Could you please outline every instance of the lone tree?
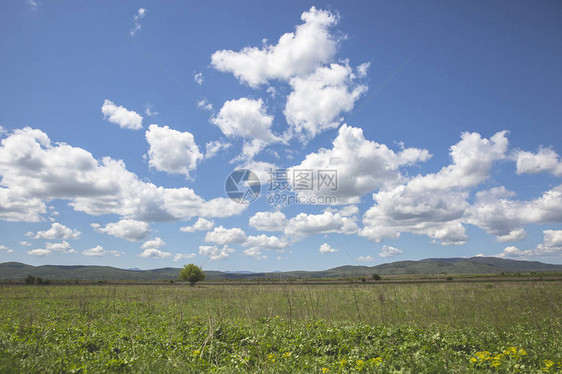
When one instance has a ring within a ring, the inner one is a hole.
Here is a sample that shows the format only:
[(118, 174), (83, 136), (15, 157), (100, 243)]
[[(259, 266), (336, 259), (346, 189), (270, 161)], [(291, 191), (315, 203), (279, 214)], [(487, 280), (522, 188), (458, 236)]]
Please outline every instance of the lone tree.
[(373, 280), (377, 281), (381, 280), (381, 276), (378, 274), (373, 274), (372, 277)]
[(201, 281), (205, 279), (205, 274), (199, 266), (192, 264), (184, 265), (184, 266), (180, 272), (179, 278), (183, 281), (189, 281), (191, 287), (194, 286), (196, 282)]

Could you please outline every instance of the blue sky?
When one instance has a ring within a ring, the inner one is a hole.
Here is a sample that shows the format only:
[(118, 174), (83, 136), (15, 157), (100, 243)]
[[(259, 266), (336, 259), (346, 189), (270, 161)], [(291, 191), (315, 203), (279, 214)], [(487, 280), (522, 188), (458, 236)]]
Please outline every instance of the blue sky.
[[(0, 13), (0, 103), (0, 262), (18, 261), (30, 264), (96, 264), (122, 267), (156, 268), (193, 262), (207, 269), (260, 271), (328, 268), (348, 264), (374, 265), (395, 260), (484, 255), (562, 263), (562, 133), (562, 48), (561, 5), (556, 2), (328, 2), (86, 2), (6, 1)], [(225, 181), (232, 170), (250, 168), (262, 182), (260, 198), (249, 204), (234, 203), (225, 193)], [(337, 186), (298, 190), (290, 177), (304, 170), (312, 171), (316, 187), (319, 171), (337, 171)], [(271, 170), (286, 170), (292, 191), (268, 191)], [(301, 202), (287, 205), (267, 202), (276, 193)]]

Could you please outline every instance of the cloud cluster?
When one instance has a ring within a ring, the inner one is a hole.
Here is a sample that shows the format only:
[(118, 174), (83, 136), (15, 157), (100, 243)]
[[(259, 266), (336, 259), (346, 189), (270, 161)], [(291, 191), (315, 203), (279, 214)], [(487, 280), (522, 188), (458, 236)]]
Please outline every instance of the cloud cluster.
[(543, 230), (544, 239), (543, 242), (533, 249), (523, 250), (518, 249), (516, 246), (510, 246), (505, 248), (504, 251), (496, 256), (502, 258), (519, 258), (542, 257), (553, 256), (562, 254), (562, 230)]
[(483, 138), (477, 133), (462, 133), (461, 141), (451, 147), (452, 163), (436, 173), (415, 176), (405, 183), (389, 188), (385, 188), (373, 194), (374, 205), (364, 214), (363, 221), (364, 227), (359, 234), (373, 241), (380, 241), (385, 238), (398, 238), (401, 232), (407, 232), (426, 235), (442, 245), (463, 244), (468, 240), (462, 220), (470, 206), (467, 200), (470, 190), (486, 180), (494, 162), (505, 158), (508, 144), (505, 132), (499, 132), (489, 139)]
[[(399, 152), (394, 152), (385, 145), (365, 139), (362, 129), (349, 126), (345, 124), (339, 129), (337, 137), (333, 140), (332, 149), (321, 148), (318, 152), (308, 154), (302, 162), (288, 170), (289, 177), (300, 170), (331, 170), (336, 172), (336, 179), (335, 189), (331, 184), (323, 183), (314, 174), (312, 180), (314, 191), (299, 191), (300, 195), (336, 196), (337, 204), (358, 203), (362, 196), (383, 186), (395, 184), (403, 179), (399, 169), (404, 166), (408, 166), (428, 160), (431, 156), (427, 150), (412, 148), (403, 149)], [(291, 176), (288, 181), (293, 182)]]
[(47, 134), (39, 130), (28, 128), (15, 130), (0, 142), (0, 174), (2, 178), (0, 185), (0, 219), (10, 221), (39, 221), (42, 214), (46, 213), (46, 203), (56, 199), (68, 200), (70, 205), (76, 210), (91, 215), (115, 214), (127, 219), (149, 222), (183, 220), (198, 216), (209, 217), (228, 217), (242, 212), (247, 207), (241, 204), (237, 204), (226, 198), (218, 198), (206, 201), (200, 197), (190, 188), (165, 188), (140, 180), (138, 176), (127, 170), (124, 162), (107, 157), (99, 161), (85, 150), (62, 143), (52, 144)]

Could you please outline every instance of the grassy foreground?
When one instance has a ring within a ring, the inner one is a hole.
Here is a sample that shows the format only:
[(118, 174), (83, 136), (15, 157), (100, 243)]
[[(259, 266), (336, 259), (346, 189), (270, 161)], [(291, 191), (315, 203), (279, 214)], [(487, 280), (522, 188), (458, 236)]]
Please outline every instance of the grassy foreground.
[(143, 286), (124, 285), (56, 286), (1, 286), (0, 291), (0, 372), (80, 372), (84, 373), (115, 372), (222, 372), (315, 373), (359, 372), (450, 373), (482, 372), (501, 373), (562, 373), (562, 282), (520, 282), (514, 283), (489, 283), (306, 285), (201, 286), (193, 288), (181, 285)]

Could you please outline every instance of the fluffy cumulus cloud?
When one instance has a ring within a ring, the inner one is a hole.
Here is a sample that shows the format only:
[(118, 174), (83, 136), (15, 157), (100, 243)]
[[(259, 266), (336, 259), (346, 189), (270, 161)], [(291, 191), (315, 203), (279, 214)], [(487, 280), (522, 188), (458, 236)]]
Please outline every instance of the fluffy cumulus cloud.
[(291, 78), (290, 85), (293, 90), (288, 97), (284, 112), (287, 122), (295, 133), (303, 139), (310, 139), (325, 130), (337, 127), (343, 119), (340, 114), (352, 110), (355, 102), (361, 95), (367, 91), (367, 86), (354, 83), (355, 77), (350, 66), (333, 63), (329, 66), (317, 68), (315, 72), (307, 76)]
[(262, 250), (270, 250), (274, 249), (280, 251), (281, 251), (289, 245), (289, 243), (286, 239), (273, 236), (269, 236), (262, 234), (263, 235), (252, 236), (248, 236), (243, 245), (243, 246), (248, 248), (244, 250), (244, 255), (251, 256), (257, 258), (268, 258), (262, 255)]
[(213, 243), (221, 245), (230, 244), (238, 244), (246, 242), (246, 235), (242, 229), (238, 228), (234, 228), (228, 229), (221, 226), (214, 228), (214, 230), (207, 233), (204, 239), (205, 242), (209, 243)]
[(125, 253), (118, 251), (112, 251), (114, 250), (109, 251), (105, 250), (102, 246), (98, 245), (98, 246), (85, 250), (81, 252), (83, 256), (98, 257), (103, 257), (107, 255), (112, 255), (116, 257), (119, 257)]
[(517, 174), (526, 174), (549, 173), (558, 177), (562, 176), (562, 162), (559, 155), (553, 150), (549, 148), (540, 148), (537, 153), (535, 153), (524, 151), (516, 151), (514, 154), (514, 158), (516, 162), (516, 170)]
[(269, 211), (255, 213), (249, 220), (249, 225), (261, 231), (283, 231), (288, 223), (286, 216), (282, 212), (278, 211), (273, 212)]
[[(395, 153), (385, 145), (365, 139), (362, 129), (344, 125), (339, 130), (337, 137), (333, 141), (332, 149), (321, 148), (318, 152), (309, 154), (299, 165), (293, 167), (288, 170), (288, 180), (294, 184), (296, 175), (302, 170), (313, 170), (312, 181), (313, 191), (302, 190), (297, 192), (301, 195), (336, 196), (336, 204), (353, 203), (359, 202), (360, 198), (369, 192), (386, 185), (393, 185), (402, 179), (400, 167), (412, 165), (430, 158), (430, 153), (426, 150), (415, 148), (407, 148)], [(317, 172), (321, 170), (334, 171), (333, 183), (329, 183), (329, 176), (326, 172), (324, 180)]]
[(35, 234), (29, 232), (25, 235), (34, 239), (78, 239), (82, 233), (79, 231), (74, 229), (74, 230), (56, 222), (51, 225), (51, 228), (47, 230), (43, 231), (39, 231)]
[(157, 170), (167, 172), (173, 174), (183, 174), (190, 178), (190, 171), (194, 170), (199, 162), (204, 158), (195, 142), (192, 134), (188, 132), (182, 132), (171, 129), (167, 126), (161, 127), (153, 123), (146, 132), (145, 136), (150, 147), (148, 153), (149, 165)]
[(214, 222), (201, 217), (199, 217), (195, 223), (193, 225), (189, 226), (181, 227), (179, 231), (186, 232), (207, 231), (212, 230), (214, 226)]
[(29, 251), (27, 251), (27, 254), (34, 256), (42, 257), (47, 256), (51, 254), (51, 251), (47, 249), (37, 248), (39, 249), (33, 249)]
[(508, 190), (503, 186), (481, 191), (476, 194), (476, 201), (467, 214), (466, 221), (483, 229), (488, 233), (496, 236), (498, 241), (517, 241), (526, 237), (524, 227), (528, 224), (545, 224), (562, 222), (562, 185), (559, 185), (545, 192), (538, 198), (526, 201), (514, 199), (515, 193)]
[(372, 256), (368, 255), (366, 256), (359, 256), (357, 259), (357, 261), (362, 262), (373, 262), (374, 260), (374, 258)]
[(104, 116), (104, 119), (112, 123), (116, 124), (122, 128), (137, 130), (142, 128), (142, 123), (143, 117), (134, 111), (129, 110), (122, 106), (118, 106), (111, 101), (106, 99), (102, 105), (101, 110)]
[(147, 222), (128, 219), (124, 219), (117, 222), (109, 223), (103, 227), (95, 222), (91, 224), (95, 231), (131, 241), (139, 241), (144, 239), (150, 234), (150, 226)]
[(146, 221), (164, 221), (183, 220), (198, 216), (211, 217), (228, 217), (242, 212), (248, 206), (241, 204), (236, 204), (226, 197), (205, 201), (189, 188), (165, 188), (143, 181), (136, 175), (127, 170), (125, 164), (121, 161), (106, 157), (99, 161), (84, 149), (62, 143), (52, 144), (47, 134), (39, 130), (25, 128), (16, 130), (1, 140), (0, 151), (0, 219), (10, 221), (41, 221), (41, 215), (47, 213), (46, 204), (55, 199), (66, 199), (75, 210), (91, 215), (114, 214), (130, 219)]
[(385, 258), (393, 257), (398, 255), (402, 253), (403, 251), (397, 248), (387, 245), (383, 245), (380, 252), (379, 251), (379, 256)]
[(375, 204), (364, 214), (363, 221), (364, 227), (359, 234), (371, 240), (380, 241), (384, 238), (398, 238), (401, 232), (407, 232), (425, 235), (444, 245), (463, 244), (468, 240), (462, 220), (470, 205), (467, 201), (470, 189), (485, 181), (488, 177), (494, 162), (505, 158), (508, 142), (505, 132), (499, 132), (489, 139), (483, 138), (478, 133), (464, 133), (460, 142), (452, 146), (450, 154), (453, 162), (436, 173), (415, 176), (403, 184), (381, 190), (373, 194)]
[(141, 245), (141, 249), (154, 248), (159, 248), (165, 246), (165, 242), (160, 238), (158, 237), (147, 241)]
[(345, 217), (338, 213), (324, 212), (324, 213), (315, 215), (311, 214), (301, 213), (289, 220), (287, 225), (284, 229), (285, 235), (298, 238), (327, 233), (333, 233), (354, 234), (358, 232), (358, 227), (352, 218)]
[(160, 250), (156, 248), (147, 248), (138, 256), (142, 257), (147, 258), (161, 259), (166, 258), (171, 256), (171, 253), (166, 252)]
[(262, 99), (255, 100), (247, 98), (241, 98), (236, 100), (226, 101), (219, 112), (211, 121), (220, 128), (223, 133), (228, 137), (239, 137), (244, 139), (244, 150), (247, 155), (251, 157), (260, 152), (266, 145), (280, 141), (280, 138), (272, 133), (271, 127), (273, 122), (273, 116), (267, 114), (265, 106)]
[(194, 253), (178, 253), (174, 255), (173, 261), (176, 262), (180, 260), (187, 260), (196, 257), (196, 254)]
[(283, 232), (285, 235), (294, 239), (298, 239), (319, 234), (334, 233), (352, 234), (357, 233), (359, 229), (354, 218), (345, 216), (338, 212), (326, 211), (321, 214), (313, 214), (301, 213), (289, 220), (282, 212), (277, 211), (275, 212), (258, 212), (249, 219), (249, 225), (261, 231), (270, 231)]
[(275, 45), (265, 44), (262, 48), (252, 47), (247, 47), (238, 52), (230, 50), (221, 50), (214, 53), (211, 58), (211, 63), (217, 70), (231, 73), (242, 82), (254, 87), (261, 85), (272, 79), (287, 80), (294, 76), (303, 76), (312, 72), (316, 67), (332, 60), (336, 52), (338, 39), (329, 31), (338, 21), (338, 16), (333, 13), (312, 7), (309, 11), (302, 12), (301, 18), (304, 23), (296, 27), (295, 33), (285, 33)]
[(337, 251), (337, 249), (332, 248), (329, 244), (325, 243), (321, 244), (321, 245), (319, 249), (319, 252), (322, 254), (332, 253), (336, 253)]
[(204, 256), (208, 256), (210, 260), (220, 261), (228, 259), (230, 256), (230, 254), (235, 252), (235, 250), (225, 245), (221, 247), (217, 246), (209, 246), (203, 245), (199, 247), (199, 254)]

